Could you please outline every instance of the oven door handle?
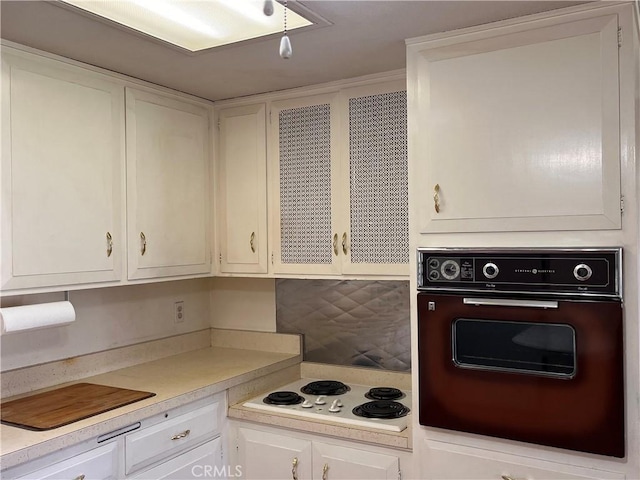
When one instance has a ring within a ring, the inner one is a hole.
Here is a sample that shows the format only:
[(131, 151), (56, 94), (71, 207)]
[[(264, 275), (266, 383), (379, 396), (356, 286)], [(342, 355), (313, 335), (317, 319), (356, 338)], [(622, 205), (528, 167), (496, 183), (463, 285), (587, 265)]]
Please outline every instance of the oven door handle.
[(483, 298), (463, 298), (463, 302), (465, 305), (484, 306), (503, 306), (514, 307), (537, 308), (549, 309), (550, 308), (558, 308), (558, 301), (527, 300), (525, 299), (521, 300), (507, 299)]

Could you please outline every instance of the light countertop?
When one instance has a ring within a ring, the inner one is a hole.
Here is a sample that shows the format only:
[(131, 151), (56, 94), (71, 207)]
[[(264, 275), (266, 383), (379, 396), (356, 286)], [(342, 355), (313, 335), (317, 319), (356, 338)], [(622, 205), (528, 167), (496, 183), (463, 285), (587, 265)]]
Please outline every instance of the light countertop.
[[(176, 355), (81, 379), (81, 381), (124, 388), (154, 392), (156, 396), (67, 425), (49, 431), (32, 431), (0, 424), (1, 454), (0, 460), (3, 469), (11, 467), (66, 447), (123, 427), (142, 419), (211, 395), (301, 363), (301, 354), (277, 353), (215, 346)], [(70, 383), (55, 386), (60, 387)]]
[[(241, 407), (244, 400), (300, 378), (320, 378), (329, 376), (346, 382), (376, 384), (393, 384), (404, 389), (411, 389), (411, 379), (409, 374), (368, 369), (303, 363), (298, 336), (252, 332), (212, 330), (210, 347), (196, 349), (134, 364), (105, 373), (87, 374), (92, 368), (96, 372), (120, 358), (131, 354), (133, 350), (140, 356), (148, 355), (157, 345), (136, 346), (62, 362), (11, 372), (5, 375), (5, 388), (22, 388), (25, 393), (8, 398), (3, 401), (80, 382), (86, 382), (156, 393), (153, 397), (48, 431), (33, 431), (0, 424), (1, 455), (0, 460), (3, 470), (97, 437), (152, 416), (224, 391), (228, 392), (229, 412), (230, 418), (402, 449), (411, 449), (411, 428), (398, 433), (265, 413)], [(45, 388), (41, 388), (52, 374), (64, 382)], [(166, 350), (165, 341), (158, 344)], [(74, 375), (73, 367), (78, 367)]]

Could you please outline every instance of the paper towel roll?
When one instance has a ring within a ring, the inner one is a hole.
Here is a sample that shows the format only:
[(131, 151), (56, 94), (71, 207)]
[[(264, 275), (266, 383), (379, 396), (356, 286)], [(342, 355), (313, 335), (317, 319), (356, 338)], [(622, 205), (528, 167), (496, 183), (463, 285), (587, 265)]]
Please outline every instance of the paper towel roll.
[(28, 330), (52, 327), (69, 324), (75, 320), (75, 310), (72, 304), (68, 301), (55, 302), (12, 307), (0, 308), (0, 315), (2, 319), (2, 334), (18, 332)]

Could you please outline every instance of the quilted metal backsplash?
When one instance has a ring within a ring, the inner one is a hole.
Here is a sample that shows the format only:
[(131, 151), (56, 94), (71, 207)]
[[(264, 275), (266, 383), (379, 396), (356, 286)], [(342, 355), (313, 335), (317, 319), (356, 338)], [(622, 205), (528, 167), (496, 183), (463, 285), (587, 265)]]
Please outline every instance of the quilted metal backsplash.
[(410, 346), (410, 301), (408, 281), (352, 281), (280, 279), (276, 281), (276, 323), (278, 333), (300, 333), (304, 335), (304, 359), (308, 361), (339, 365), (362, 366), (398, 371), (409, 371), (411, 359)]

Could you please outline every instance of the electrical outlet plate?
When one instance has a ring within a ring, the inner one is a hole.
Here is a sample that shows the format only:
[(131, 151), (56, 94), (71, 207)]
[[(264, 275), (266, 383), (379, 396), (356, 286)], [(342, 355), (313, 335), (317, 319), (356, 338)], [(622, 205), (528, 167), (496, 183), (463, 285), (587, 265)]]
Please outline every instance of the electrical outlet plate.
[(185, 321), (184, 302), (185, 301), (178, 301), (174, 303), (174, 323), (182, 323)]

